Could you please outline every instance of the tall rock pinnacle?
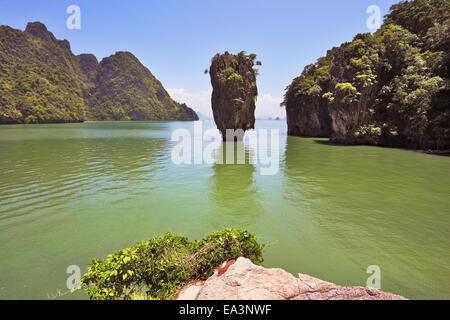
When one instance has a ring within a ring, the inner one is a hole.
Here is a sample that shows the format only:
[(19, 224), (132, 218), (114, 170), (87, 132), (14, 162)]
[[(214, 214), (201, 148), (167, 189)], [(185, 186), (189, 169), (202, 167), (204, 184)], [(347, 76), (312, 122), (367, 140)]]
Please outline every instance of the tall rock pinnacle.
[[(215, 122), (222, 135), (224, 141), (235, 141), (242, 140), (246, 130), (253, 129), (255, 121), (255, 105), (257, 94), (256, 77), (258, 70), (254, 68), (256, 55), (254, 54), (246, 55), (244, 51), (236, 55), (226, 52), (223, 54), (216, 54), (213, 58), (209, 73), (211, 78), (211, 82), (213, 89), (211, 101)], [(260, 66), (260, 61), (255, 63)], [(233, 129), (228, 132), (227, 136), (227, 129)]]

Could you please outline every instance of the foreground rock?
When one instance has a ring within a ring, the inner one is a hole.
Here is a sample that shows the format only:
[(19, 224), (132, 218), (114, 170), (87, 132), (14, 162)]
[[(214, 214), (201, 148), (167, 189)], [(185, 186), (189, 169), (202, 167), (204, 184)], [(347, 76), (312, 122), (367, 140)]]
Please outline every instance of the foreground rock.
[(300, 273), (297, 279), (291, 274), (281, 269), (267, 269), (252, 263), (249, 259), (244, 258), (240, 258), (235, 262), (228, 262), (205, 282), (194, 282), (184, 287), (176, 297), (180, 300), (406, 300), (401, 296), (384, 292), (373, 288), (355, 287), (343, 287), (308, 276)]
[[(229, 141), (242, 140), (244, 131), (254, 128), (255, 118), (255, 104), (257, 95), (256, 76), (257, 71), (253, 68), (256, 55), (246, 55), (243, 51), (237, 55), (227, 53), (215, 55), (212, 60), (212, 64), (209, 71), (213, 90), (211, 100), (215, 123), (222, 135), (224, 141)], [(242, 130), (239, 136), (231, 136), (227, 137), (226, 132), (227, 129)]]

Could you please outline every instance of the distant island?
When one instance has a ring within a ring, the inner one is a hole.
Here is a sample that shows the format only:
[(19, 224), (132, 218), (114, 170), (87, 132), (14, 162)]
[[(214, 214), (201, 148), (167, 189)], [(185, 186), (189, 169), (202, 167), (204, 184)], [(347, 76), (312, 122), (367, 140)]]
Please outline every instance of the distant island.
[(422, 1), (416, 0), (393, 5), (381, 28), (374, 33), (358, 34), (351, 42), (345, 43), (328, 51), (327, 55), (318, 59), (316, 63), (305, 67), (303, 73), (288, 86), (284, 101), (287, 113), (288, 134), (292, 136), (329, 137), (332, 142), (347, 144), (366, 144), (384, 146), (431, 149), (450, 149), (450, 0), (438, 0)]
[(39, 22), (28, 23), (25, 32), (5, 26), (0, 26), (0, 124), (81, 122), (88, 120), (198, 120), (197, 114), (190, 108), (173, 100), (157, 79), (153, 75), (135, 56), (128, 52), (119, 52), (98, 62), (96, 56), (89, 54), (73, 55), (68, 40), (57, 40), (52, 33), (48, 31), (45, 25)]

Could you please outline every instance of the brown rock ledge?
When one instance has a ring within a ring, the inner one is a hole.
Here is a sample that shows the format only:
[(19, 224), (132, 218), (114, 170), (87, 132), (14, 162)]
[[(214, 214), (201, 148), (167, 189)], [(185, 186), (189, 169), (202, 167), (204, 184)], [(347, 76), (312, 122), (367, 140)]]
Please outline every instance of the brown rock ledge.
[(227, 262), (207, 280), (192, 282), (185, 286), (176, 296), (176, 300), (407, 300), (401, 296), (371, 288), (359, 287), (345, 287), (333, 284), (301, 273), (297, 279), (291, 274), (281, 269), (268, 269), (254, 264), (248, 259), (240, 257), (235, 263)]

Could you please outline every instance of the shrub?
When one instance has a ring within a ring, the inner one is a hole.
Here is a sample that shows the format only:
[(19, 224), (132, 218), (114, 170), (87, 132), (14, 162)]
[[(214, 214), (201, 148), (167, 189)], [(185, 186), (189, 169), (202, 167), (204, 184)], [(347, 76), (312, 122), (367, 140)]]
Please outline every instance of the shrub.
[(81, 280), (81, 284), (92, 300), (99, 300), (130, 299), (134, 300), (145, 299), (172, 299), (177, 290), (190, 281), (199, 279), (204, 280), (210, 277), (213, 273), (223, 262), (243, 256), (258, 264), (263, 261), (262, 255), (263, 245), (258, 244), (254, 236), (247, 231), (231, 229), (226, 229), (212, 234), (199, 241), (190, 242), (187, 238), (168, 233), (161, 237), (153, 238), (139, 243), (129, 248), (119, 250), (105, 259), (92, 259), (88, 271)]

